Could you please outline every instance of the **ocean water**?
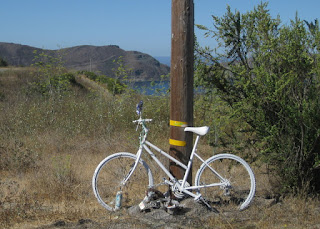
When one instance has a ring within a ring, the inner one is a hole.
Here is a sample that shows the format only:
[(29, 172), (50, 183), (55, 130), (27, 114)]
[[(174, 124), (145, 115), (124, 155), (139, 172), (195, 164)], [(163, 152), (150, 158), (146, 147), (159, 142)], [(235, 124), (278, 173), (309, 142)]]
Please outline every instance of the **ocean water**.
[[(170, 85), (170, 81), (145, 81), (141, 82), (136, 82), (130, 85), (128, 85), (129, 88), (135, 90), (139, 93), (147, 95), (151, 95), (160, 96), (166, 95), (169, 93)], [(205, 93), (205, 89), (203, 87), (199, 87), (194, 89), (194, 93), (197, 94), (201, 94)]]
[(166, 65), (170, 67), (171, 63), (171, 59), (170, 56), (154, 56), (156, 57), (153, 57), (161, 63)]
[(128, 85), (130, 89), (136, 90), (138, 92), (147, 95), (163, 95), (167, 94), (170, 87), (170, 81), (145, 81), (141, 82), (136, 82), (131, 85)]

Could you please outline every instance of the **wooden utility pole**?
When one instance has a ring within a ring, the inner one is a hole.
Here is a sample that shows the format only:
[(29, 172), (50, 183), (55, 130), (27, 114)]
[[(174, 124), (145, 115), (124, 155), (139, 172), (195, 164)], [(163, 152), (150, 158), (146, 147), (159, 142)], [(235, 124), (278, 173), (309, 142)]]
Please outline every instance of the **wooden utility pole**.
[[(192, 148), (193, 142), (192, 134), (184, 131), (184, 126), (193, 126), (193, 88), (194, 56), (194, 7), (193, 0), (172, 0), (172, 9), (171, 28), (172, 32), (171, 41), (171, 87), (170, 110), (170, 155), (187, 165)], [(185, 171), (184, 169), (177, 165), (172, 161), (170, 161), (169, 168), (170, 172), (178, 179), (182, 179)], [(187, 181), (191, 184), (192, 175), (190, 174)]]

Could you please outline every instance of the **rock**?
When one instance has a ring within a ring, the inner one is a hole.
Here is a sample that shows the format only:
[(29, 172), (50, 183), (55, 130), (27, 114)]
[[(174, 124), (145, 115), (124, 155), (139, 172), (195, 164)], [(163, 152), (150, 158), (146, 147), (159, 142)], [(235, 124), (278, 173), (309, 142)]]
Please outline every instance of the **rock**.
[(158, 220), (165, 220), (174, 219), (174, 216), (173, 216), (164, 210), (160, 209), (155, 209), (149, 212), (145, 213), (144, 217), (146, 217)]
[(268, 199), (261, 197), (255, 197), (254, 202), (252, 202), (256, 205), (268, 207), (270, 207), (276, 204), (277, 203), (278, 203), (277, 199), (271, 198), (272, 199)]
[(138, 205), (135, 205), (131, 207), (128, 209), (128, 214), (131, 215), (136, 215), (141, 214), (141, 213), (140, 209)]
[(53, 224), (55, 227), (62, 227), (66, 225), (65, 221), (61, 220), (57, 221)]
[(184, 209), (182, 210), (184, 214), (184, 215), (189, 216), (197, 215), (201, 215), (203, 217), (210, 215), (214, 212), (212, 211), (210, 211), (205, 205), (200, 203), (201, 202), (197, 202), (192, 198), (188, 198), (182, 201), (181, 200), (180, 206)]
[(79, 225), (92, 223), (94, 222), (90, 219), (79, 219), (78, 223)]

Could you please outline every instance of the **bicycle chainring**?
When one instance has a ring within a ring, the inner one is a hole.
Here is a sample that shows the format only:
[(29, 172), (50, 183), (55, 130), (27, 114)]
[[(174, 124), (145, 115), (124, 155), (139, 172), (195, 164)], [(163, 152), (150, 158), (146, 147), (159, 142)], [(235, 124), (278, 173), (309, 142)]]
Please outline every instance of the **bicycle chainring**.
[[(181, 186), (183, 180), (179, 180), (172, 186), (171, 187), (172, 192), (177, 199), (183, 199), (186, 195), (186, 194), (180, 191), (179, 192), (178, 182)], [(190, 185), (186, 180), (184, 187), (190, 187)]]

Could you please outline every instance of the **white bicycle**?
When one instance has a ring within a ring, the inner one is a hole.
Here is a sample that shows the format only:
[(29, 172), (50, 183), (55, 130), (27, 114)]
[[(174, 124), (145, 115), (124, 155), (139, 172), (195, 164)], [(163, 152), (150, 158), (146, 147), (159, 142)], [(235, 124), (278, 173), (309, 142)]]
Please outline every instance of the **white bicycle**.
[[(173, 194), (178, 198), (183, 198), (187, 196), (192, 196), (196, 201), (201, 201), (209, 207), (219, 211), (243, 210), (248, 207), (254, 196), (255, 192), (255, 179), (254, 174), (249, 165), (241, 158), (235, 155), (229, 154), (221, 154), (215, 155), (204, 161), (197, 153), (197, 146), (200, 136), (206, 135), (210, 128), (206, 126), (200, 127), (185, 127), (184, 131), (192, 132), (197, 135), (190, 158), (187, 166), (177, 160), (147, 140), (148, 130), (145, 124), (153, 119), (142, 119), (142, 100), (137, 107), (137, 112), (141, 118), (132, 122), (137, 123), (137, 129), (141, 125), (140, 140), (140, 145), (136, 154), (125, 152), (121, 152), (110, 155), (100, 162), (95, 171), (93, 176), (92, 183), (94, 194), (100, 204), (109, 211), (114, 211), (120, 208), (128, 208), (139, 203), (144, 198), (147, 189), (155, 187), (152, 173), (150, 168), (147, 164), (141, 157), (143, 152), (147, 152), (151, 157), (155, 161), (168, 177), (163, 183), (169, 185)], [(150, 148), (158, 152), (186, 170), (182, 180), (177, 180), (166, 168), (159, 160)], [(194, 157), (197, 157), (202, 163), (196, 174), (193, 186), (186, 181), (191, 169)], [(121, 199), (117, 198), (119, 193), (121, 193)]]

